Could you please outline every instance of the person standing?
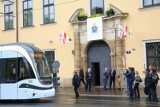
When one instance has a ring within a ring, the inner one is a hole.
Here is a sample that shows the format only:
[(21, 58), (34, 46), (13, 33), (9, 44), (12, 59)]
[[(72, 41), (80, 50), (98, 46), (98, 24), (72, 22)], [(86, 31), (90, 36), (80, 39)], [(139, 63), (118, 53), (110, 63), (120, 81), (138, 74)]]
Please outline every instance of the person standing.
[(78, 90), (79, 86), (79, 77), (77, 71), (75, 71), (74, 74), (72, 81), (72, 85), (73, 84), (76, 97), (77, 99), (79, 96)]
[[(145, 69), (143, 72), (145, 76), (144, 79), (144, 85), (143, 83), (144, 91), (145, 95), (149, 95), (148, 84), (148, 80), (147, 76), (148, 78), (149, 69)], [(149, 98), (150, 97), (146, 98), (149, 99)]]
[[(127, 93), (128, 93), (129, 89), (127, 81), (127, 77), (125, 75), (123, 79), (124, 81), (124, 92)], [(124, 75), (128, 73), (129, 73), (128, 69), (124, 69), (126, 70), (123, 72)]]
[(105, 67), (103, 77), (104, 75), (103, 79), (104, 85), (104, 89), (107, 90), (107, 88), (106, 87), (109, 75), (108, 69), (109, 68)]
[(151, 76), (152, 72), (152, 65), (150, 65), (148, 70), (147, 71), (145, 79), (145, 83), (146, 91), (148, 95), (148, 96), (147, 100), (151, 101), (151, 84), (152, 80)]
[(134, 79), (133, 81), (132, 77), (133, 79), (133, 72), (131, 71), (132, 69), (133, 68), (129, 67), (129, 71), (126, 75), (126, 73), (123, 74), (125, 75), (127, 79), (127, 83), (129, 88), (130, 99), (133, 99), (133, 88), (132, 87)]
[(91, 68), (88, 68), (87, 72), (86, 73), (86, 92), (87, 92), (89, 88), (89, 92), (91, 92), (91, 87), (92, 77)]
[(86, 84), (84, 80), (84, 70), (81, 68), (79, 72), (80, 82), (80, 84), (82, 80), (83, 83), (85, 87), (86, 85)]
[(150, 73), (151, 77), (150, 75), (151, 79), (150, 87), (151, 93), (151, 99), (152, 97), (151, 101), (158, 102), (157, 96), (157, 92), (156, 91), (159, 78), (159, 77), (156, 71), (156, 67), (154, 66), (152, 66), (151, 70), (153, 71), (151, 72)]
[(142, 82), (142, 80), (140, 76), (138, 71), (136, 71), (135, 78), (135, 82), (134, 89), (135, 99), (138, 98), (140, 98), (139, 83)]
[(112, 68), (109, 73), (110, 79), (110, 89), (111, 91), (112, 84), (113, 82), (113, 89), (115, 89), (115, 82), (116, 70), (113, 68)]

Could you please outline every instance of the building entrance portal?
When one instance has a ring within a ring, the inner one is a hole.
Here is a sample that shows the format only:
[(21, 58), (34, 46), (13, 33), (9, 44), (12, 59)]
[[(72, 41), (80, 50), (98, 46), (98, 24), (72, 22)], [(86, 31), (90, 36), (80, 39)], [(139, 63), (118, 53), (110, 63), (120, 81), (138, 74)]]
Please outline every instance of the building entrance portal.
[(89, 45), (87, 53), (87, 59), (88, 67), (90, 67), (92, 71), (93, 79), (92, 84), (95, 86), (102, 86), (103, 84), (103, 78), (104, 68), (107, 67), (108, 69), (108, 71), (111, 67), (111, 59), (110, 54), (111, 52), (109, 47), (108, 44), (107, 44), (103, 41), (97, 41), (95, 42), (94, 42), (90, 45)]

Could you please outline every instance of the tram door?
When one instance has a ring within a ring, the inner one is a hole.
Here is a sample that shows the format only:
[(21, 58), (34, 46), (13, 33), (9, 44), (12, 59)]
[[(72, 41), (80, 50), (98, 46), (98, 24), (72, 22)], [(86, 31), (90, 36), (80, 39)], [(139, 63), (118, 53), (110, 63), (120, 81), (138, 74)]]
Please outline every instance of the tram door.
[(17, 70), (18, 66), (17, 68), (18, 63), (17, 58), (17, 53), (12, 51), (8, 52), (10, 51), (5, 51), (7, 52), (2, 52), (2, 57), (1, 62), (3, 66), (0, 66), (3, 68), (1, 68), (3, 73), (2, 73), (3, 75), (1, 83), (1, 99), (17, 99), (18, 92), (17, 91)]

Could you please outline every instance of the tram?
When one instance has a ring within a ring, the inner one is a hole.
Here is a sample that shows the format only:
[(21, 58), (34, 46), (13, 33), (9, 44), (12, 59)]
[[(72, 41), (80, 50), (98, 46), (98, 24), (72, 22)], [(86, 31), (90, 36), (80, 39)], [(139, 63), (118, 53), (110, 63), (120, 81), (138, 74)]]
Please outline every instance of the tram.
[(10, 43), (12, 44), (8, 44), (0, 45), (0, 100), (10, 100), (29, 99), (37, 99), (42, 98), (51, 97), (55, 96), (55, 88), (54, 90), (51, 74), (48, 65), (47, 61), (43, 52), (43, 51), (31, 44), (25, 43)]

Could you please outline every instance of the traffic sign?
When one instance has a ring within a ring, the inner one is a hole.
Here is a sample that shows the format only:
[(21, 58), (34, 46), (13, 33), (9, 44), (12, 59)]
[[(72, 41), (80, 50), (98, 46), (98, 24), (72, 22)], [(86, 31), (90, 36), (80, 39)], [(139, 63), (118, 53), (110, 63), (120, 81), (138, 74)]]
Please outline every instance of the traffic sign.
[(60, 65), (59, 61), (54, 61), (53, 64), (53, 69), (58, 70), (60, 66)]

